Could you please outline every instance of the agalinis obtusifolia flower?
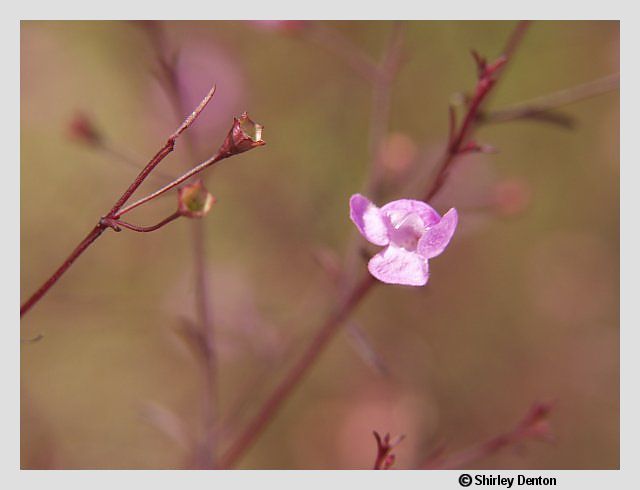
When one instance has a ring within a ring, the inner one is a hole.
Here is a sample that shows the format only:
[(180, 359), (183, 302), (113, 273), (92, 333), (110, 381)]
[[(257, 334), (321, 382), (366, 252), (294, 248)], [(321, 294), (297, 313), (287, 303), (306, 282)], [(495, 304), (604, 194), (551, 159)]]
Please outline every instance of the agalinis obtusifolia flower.
[(361, 194), (354, 194), (350, 200), (350, 217), (360, 232), (370, 243), (387, 247), (369, 260), (368, 269), (373, 276), (385, 283), (418, 286), (426, 285), (429, 277), (428, 260), (442, 253), (449, 243), (456, 229), (458, 218), (456, 209), (452, 208), (442, 217), (430, 206), (422, 201), (406, 199), (393, 201), (379, 208)]
[(263, 126), (251, 120), (245, 111), (239, 118), (234, 118), (234, 122), (228, 134), (219, 151), (219, 155), (229, 156), (244, 152), (259, 146), (267, 144), (262, 139)]

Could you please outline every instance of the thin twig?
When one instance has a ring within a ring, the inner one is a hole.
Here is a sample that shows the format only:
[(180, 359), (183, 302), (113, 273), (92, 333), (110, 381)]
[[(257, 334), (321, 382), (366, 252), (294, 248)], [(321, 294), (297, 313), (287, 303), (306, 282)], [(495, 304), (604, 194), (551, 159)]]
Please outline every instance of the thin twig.
[(116, 229), (116, 231), (118, 227), (123, 227), (133, 231), (144, 233), (151, 232), (155, 231), (178, 218), (183, 214), (177, 211), (165, 218), (158, 223), (154, 225), (148, 226), (141, 226), (122, 221), (123, 220), (115, 220), (105, 219), (104, 221), (111, 227)]
[(545, 95), (502, 109), (489, 112), (481, 115), (479, 122), (484, 123), (501, 123), (515, 120), (535, 118), (546, 112), (584, 100), (598, 96), (619, 89), (620, 75), (616, 73), (588, 82), (572, 87)]
[(301, 30), (302, 34), (306, 34), (309, 39), (318, 44), (337, 57), (341, 59), (358, 74), (371, 83), (375, 83), (378, 73), (376, 63), (364, 52), (352, 43), (349, 39), (333, 28), (328, 26), (321, 22), (311, 21)]
[(395, 461), (395, 455), (391, 452), (398, 444), (404, 440), (405, 436), (403, 435), (397, 437), (392, 441), (388, 433), (382, 438), (377, 431), (373, 431), (373, 434), (376, 441), (377, 449), (377, 454), (372, 470), (389, 470)]
[(536, 403), (531, 406), (526, 414), (515, 427), (506, 432), (490, 438), (483, 442), (453, 454), (445, 456), (441, 447), (420, 465), (420, 469), (436, 469), (440, 470), (468, 468), (471, 464), (494, 454), (508, 447), (514, 446), (531, 439), (539, 439), (549, 442), (553, 440), (553, 435), (547, 421), (548, 415), (552, 408), (552, 404), (544, 403)]
[(187, 129), (188, 129), (210, 101), (215, 93), (216, 86), (214, 85), (199, 105), (184, 121), (176, 131), (169, 138), (165, 145), (145, 167), (134, 181), (116, 203), (108, 214), (108, 217), (119, 217), (121, 214), (116, 215), (127, 201), (143, 182), (151, 171), (174, 149), (176, 140)]
[(194, 167), (163, 187), (124, 207), (114, 214), (114, 218), (118, 218), (138, 207), (148, 202), (173, 189), (206, 169), (216, 163), (232, 155), (218, 153), (217, 154), (206, 160)]
[(379, 190), (382, 173), (382, 150), (384, 146), (384, 139), (389, 130), (392, 88), (400, 65), (403, 47), (404, 35), (406, 28), (406, 22), (399, 21), (394, 24), (382, 57), (376, 68), (376, 76), (372, 85), (372, 105), (369, 138), (369, 156), (371, 163), (363, 191), (365, 195), (370, 195), (375, 198)]

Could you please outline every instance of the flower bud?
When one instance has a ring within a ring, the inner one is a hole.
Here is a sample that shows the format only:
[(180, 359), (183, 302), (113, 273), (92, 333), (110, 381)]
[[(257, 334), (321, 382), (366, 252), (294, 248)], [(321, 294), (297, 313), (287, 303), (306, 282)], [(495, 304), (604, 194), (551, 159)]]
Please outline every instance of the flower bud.
[(215, 197), (206, 189), (201, 180), (194, 183), (186, 185), (178, 190), (178, 210), (181, 215), (190, 218), (200, 218), (206, 215), (210, 210), (212, 206), (216, 201)]
[(73, 139), (79, 142), (92, 146), (98, 145), (101, 142), (102, 138), (99, 132), (90, 118), (86, 114), (78, 112), (70, 122), (68, 128), (69, 136)]

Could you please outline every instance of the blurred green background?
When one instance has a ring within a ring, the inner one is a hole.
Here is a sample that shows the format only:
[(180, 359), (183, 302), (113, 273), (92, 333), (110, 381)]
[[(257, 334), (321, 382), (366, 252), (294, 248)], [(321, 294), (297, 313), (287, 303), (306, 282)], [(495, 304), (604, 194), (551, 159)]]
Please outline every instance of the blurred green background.
[[(432, 203), (441, 213), (455, 205), (461, 216), (460, 229), (445, 254), (431, 262), (431, 280), (425, 288), (383, 286), (374, 290), (352, 318), (389, 371), (386, 375), (366, 361), (353, 340), (341, 333), (239, 467), (243, 468), (341, 469), (370, 467), (376, 454), (371, 430), (408, 436), (397, 449), (397, 468), (413, 468), (443, 442), (451, 452), (511, 428), (536, 399), (556, 402), (551, 421), (557, 438), (553, 446), (536, 441), (476, 462), (476, 468), (618, 468), (619, 455), (619, 99), (616, 91), (561, 109), (576, 122), (572, 129), (530, 120), (480, 127), (477, 138), (498, 148), (500, 153), (461, 159), (445, 191)], [(315, 257), (343, 257), (354, 232), (348, 217), (348, 196), (360, 190), (367, 174), (371, 86), (323, 43), (306, 35), (305, 25), (243, 22), (161, 22), (168, 50), (178, 53), (182, 87), (192, 106), (215, 81), (219, 91), (192, 133), (200, 160), (217, 150), (234, 118), (244, 110), (264, 126), (267, 145), (224, 162), (207, 174), (207, 186), (219, 201), (205, 221), (208, 265), (220, 362), (220, 445), (226, 447), (299, 352), (335, 300), (335, 287)], [(180, 220), (153, 234), (106, 233), (22, 321), (22, 338), (44, 334), (39, 342), (21, 345), (21, 464), (23, 468), (181, 468), (188, 464), (189, 452), (148, 421), (151, 412), (171, 425), (166, 409), (182, 420), (189, 434), (200, 431), (203, 378), (195, 360), (175, 334), (176, 327), (194, 315), (190, 223)], [(21, 292), (23, 300), (50, 274), (134, 178), (136, 170), (116, 158), (69, 138), (69, 123), (79, 110), (89, 115), (111, 145), (143, 165), (178, 124), (156, 77), (157, 63), (145, 26), (130, 22), (27, 22), (21, 28)], [(425, 175), (441, 153), (447, 136), (447, 107), (454, 94), (471, 90), (476, 79), (470, 48), (490, 57), (498, 56), (515, 22), (411, 22), (406, 27), (405, 59), (393, 89), (389, 133), (384, 143), (385, 201), (403, 195), (402, 182), (409, 175)], [(489, 103), (498, 108), (619, 72), (619, 23), (615, 22), (546, 22), (534, 22)], [(392, 28), (391, 22), (321, 22), (323, 26), (378, 60)], [(131, 215), (131, 221), (149, 225), (175, 209), (170, 196)], [(159, 171), (176, 175), (195, 162), (181, 142)]]

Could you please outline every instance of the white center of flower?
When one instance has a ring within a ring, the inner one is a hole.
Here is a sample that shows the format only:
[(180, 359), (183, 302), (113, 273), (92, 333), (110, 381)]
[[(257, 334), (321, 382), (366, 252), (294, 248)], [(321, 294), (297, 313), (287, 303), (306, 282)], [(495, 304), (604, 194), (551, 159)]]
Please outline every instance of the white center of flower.
[(415, 251), (419, 240), (424, 233), (425, 229), (424, 223), (418, 214), (414, 213), (393, 212), (388, 214), (392, 227), (389, 231), (391, 242), (395, 245), (403, 248), (409, 251)]

